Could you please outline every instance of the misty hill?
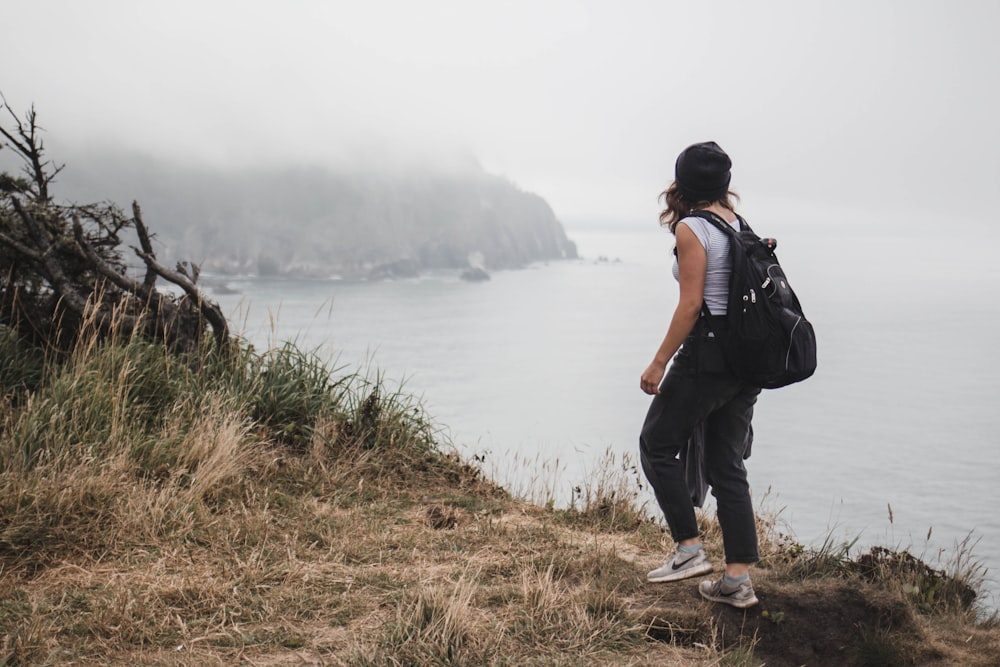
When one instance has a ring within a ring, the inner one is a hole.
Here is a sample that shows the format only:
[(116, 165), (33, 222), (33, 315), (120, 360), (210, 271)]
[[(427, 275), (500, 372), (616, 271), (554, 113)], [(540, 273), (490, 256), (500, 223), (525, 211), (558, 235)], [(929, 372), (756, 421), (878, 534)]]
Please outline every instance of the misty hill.
[(536, 261), (576, 257), (576, 248), (544, 199), (472, 164), (456, 168), (335, 169), (327, 167), (259, 167), (231, 170), (181, 165), (137, 155), (106, 154), (73, 157), (55, 187), (60, 196), (80, 203), (108, 199), (124, 206), (137, 199), (160, 244), (157, 250), (166, 260), (189, 259), (202, 265), (203, 270), (217, 273), (325, 277), (333, 275), (354, 279), (407, 276), (434, 269), (461, 269), (473, 266), (489, 269), (517, 268)]

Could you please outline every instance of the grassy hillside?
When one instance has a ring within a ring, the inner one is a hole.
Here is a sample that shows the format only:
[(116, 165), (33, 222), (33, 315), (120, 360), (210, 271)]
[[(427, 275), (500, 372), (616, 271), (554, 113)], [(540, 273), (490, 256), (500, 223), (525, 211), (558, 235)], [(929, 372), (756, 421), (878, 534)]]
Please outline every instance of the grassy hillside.
[[(956, 554), (947, 572), (932, 569), (909, 554), (877, 549), (857, 557), (835, 542), (809, 550), (780, 534), (772, 517), (759, 521), (764, 559), (753, 575), (761, 605), (744, 612), (702, 602), (694, 581), (648, 586), (642, 577), (670, 549), (670, 540), (639, 504), (629, 461), (612, 461), (592, 479), (582, 481), (573, 508), (555, 509), (516, 499), (452, 453), (420, 405), (375, 377), (333, 374), (316, 358), (293, 347), (183, 360), (147, 343), (83, 344), (71, 359), (56, 364), (0, 330), (0, 664), (315, 665), (1000, 665), (1000, 626), (976, 611), (974, 596), (979, 570), (967, 553)], [(712, 554), (722, 552), (718, 530), (705, 535)]]

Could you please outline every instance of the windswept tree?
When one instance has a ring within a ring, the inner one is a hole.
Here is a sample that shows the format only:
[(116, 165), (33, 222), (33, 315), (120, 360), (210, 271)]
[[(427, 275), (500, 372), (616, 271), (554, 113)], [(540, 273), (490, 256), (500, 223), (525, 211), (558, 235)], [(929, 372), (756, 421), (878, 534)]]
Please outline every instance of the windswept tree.
[[(86, 331), (94, 331), (101, 337), (137, 335), (164, 343), (179, 353), (199, 350), (210, 327), (217, 348), (227, 349), (231, 344), (227, 321), (217, 304), (206, 299), (197, 285), (199, 267), (184, 261), (172, 269), (158, 262), (150, 234), (137, 203), (132, 204), (131, 217), (113, 203), (79, 205), (55, 204), (49, 188), (63, 167), (47, 159), (35, 108), (20, 118), (0, 94), (0, 149), (14, 152), (23, 163), (22, 174), (0, 173), (0, 325), (9, 327), (34, 344), (53, 351), (68, 352)], [(122, 236), (133, 231), (138, 245), (130, 246), (136, 259), (127, 262)], [(174, 287), (163, 291), (157, 284), (161, 279)]]

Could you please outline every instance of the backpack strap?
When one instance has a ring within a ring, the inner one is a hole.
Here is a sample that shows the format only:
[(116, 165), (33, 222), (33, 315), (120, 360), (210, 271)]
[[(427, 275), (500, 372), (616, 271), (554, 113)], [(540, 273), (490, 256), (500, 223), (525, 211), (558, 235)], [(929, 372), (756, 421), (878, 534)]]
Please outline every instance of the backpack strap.
[[(737, 233), (728, 222), (715, 213), (707, 210), (698, 209), (689, 213), (689, 217), (699, 217), (707, 221), (731, 238), (736, 236)], [(711, 315), (703, 299), (701, 307), (701, 316), (705, 318), (708, 325), (711, 331), (710, 319)], [(750, 230), (749, 226), (743, 218), (738, 214), (736, 214), (742, 231)]]
[[(713, 212), (706, 210), (695, 210), (688, 215), (691, 217), (701, 217), (717, 228), (731, 236), (737, 233), (728, 222)], [(752, 231), (749, 225), (742, 216), (736, 214), (740, 227), (740, 231)]]

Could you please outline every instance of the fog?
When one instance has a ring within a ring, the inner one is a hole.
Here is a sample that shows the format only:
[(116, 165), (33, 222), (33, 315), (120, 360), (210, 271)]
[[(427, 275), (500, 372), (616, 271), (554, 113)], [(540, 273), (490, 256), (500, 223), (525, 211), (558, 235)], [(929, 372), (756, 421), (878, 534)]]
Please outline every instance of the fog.
[(757, 196), (904, 210), (983, 212), (1000, 179), (997, 85), (999, 4), (994, 2), (545, 2), (476, 3), (457, 0), (346, 2), (162, 2), (37, 0), (5, 3), (0, 31), (1, 91), (15, 110), (36, 105), (53, 151), (73, 153), (104, 145), (222, 167), (290, 163), (353, 165), (478, 163), (544, 197), (563, 221), (656, 219), (657, 195), (670, 180), (675, 153), (693, 141), (716, 140), (735, 158), (733, 183), (749, 205)]

